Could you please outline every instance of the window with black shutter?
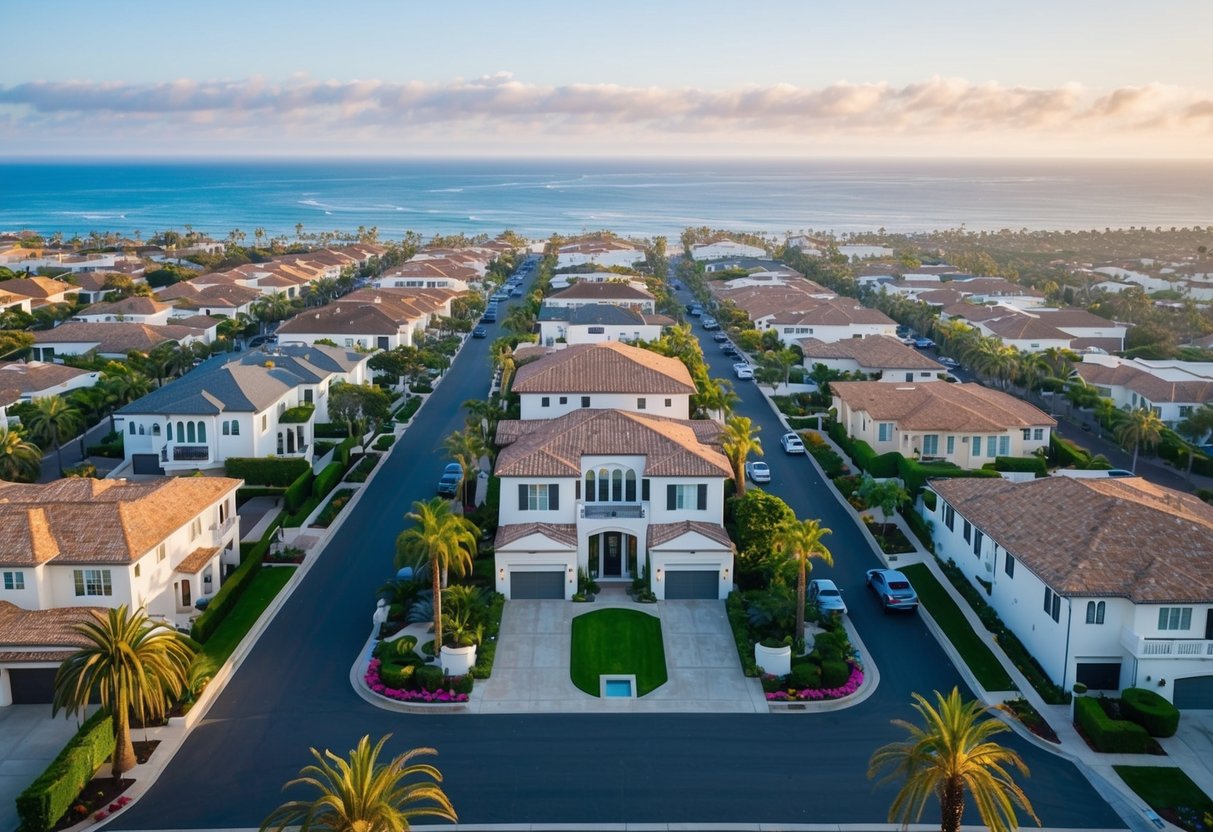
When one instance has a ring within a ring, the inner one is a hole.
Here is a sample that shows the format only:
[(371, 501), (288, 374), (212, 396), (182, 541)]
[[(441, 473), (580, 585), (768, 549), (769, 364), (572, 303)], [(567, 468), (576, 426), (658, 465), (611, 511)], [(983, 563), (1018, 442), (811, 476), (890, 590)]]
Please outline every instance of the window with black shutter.
[(707, 509), (707, 484), (699, 484), (697, 487), (697, 509), (702, 511)]

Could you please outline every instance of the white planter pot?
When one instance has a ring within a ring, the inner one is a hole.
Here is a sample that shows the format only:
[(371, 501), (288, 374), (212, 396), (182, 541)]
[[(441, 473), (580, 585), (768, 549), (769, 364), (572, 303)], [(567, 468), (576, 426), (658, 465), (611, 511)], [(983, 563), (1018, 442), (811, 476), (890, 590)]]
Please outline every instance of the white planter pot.
[(756, 664), (766, 674), (777, 676), (786, 676), (790, 674), (791, 662), (791, 646), (782, 646), (774, 648), (764, 647), (760, 642), (754, 646)]
[(453, 647), (443, 646), (440, 651), (440, 661), (444, 674), (451, 676), (459, 676), (466, 675), (474, 665), (476, 660), (476, 644), (466, 647)]

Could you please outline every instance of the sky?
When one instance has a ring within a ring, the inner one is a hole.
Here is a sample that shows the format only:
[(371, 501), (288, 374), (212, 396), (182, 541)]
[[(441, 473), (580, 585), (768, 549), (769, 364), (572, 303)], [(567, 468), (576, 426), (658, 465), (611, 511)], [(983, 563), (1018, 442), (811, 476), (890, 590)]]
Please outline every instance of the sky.
[(953, 2), (946, 0), (777, 0), (738, 2), (523, 0), (484, 2), (212, 0), (186, 4), (127, 0), (0, 0), (8, 34), (0, 74), (0, 156), (587, 156), (739, 156), (1213, 158), (1213, 62), (1208, 55), (1213, 6), (1208, 0), (1020, 0), (1016, 2)]

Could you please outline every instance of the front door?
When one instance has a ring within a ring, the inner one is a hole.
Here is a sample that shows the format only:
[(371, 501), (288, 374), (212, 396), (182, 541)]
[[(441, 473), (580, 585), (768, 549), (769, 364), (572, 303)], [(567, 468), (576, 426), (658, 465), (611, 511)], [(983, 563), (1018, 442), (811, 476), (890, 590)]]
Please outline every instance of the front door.
[(606, 532), (604, 536), (603, 566), (602, 571), (603, 577), (622, 577), (622, 535), (618, 532)]
[(180, 584), (180, 607), (184, 609), (190, 607), (192, 603), (191, 594), (191, 583), (187, 580), (183, 580), (179, 582)]

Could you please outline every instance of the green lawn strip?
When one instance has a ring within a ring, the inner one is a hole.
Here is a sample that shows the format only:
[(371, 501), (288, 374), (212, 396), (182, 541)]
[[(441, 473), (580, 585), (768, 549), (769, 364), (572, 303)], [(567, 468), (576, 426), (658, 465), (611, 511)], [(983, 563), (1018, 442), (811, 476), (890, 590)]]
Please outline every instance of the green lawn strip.
[(974, 630), (956, 603), (924, 564), (916, 564), (903, 567), (899, 570), (910, 578), (922, 604), (949, 639), (980, 684), (988, 691), (1006, 691), (1017, 690), (1014, 682), (988, 646)]
[(195, 662), (206, 675), (212, 675), (217, 672), (280, 591), (295, 573), (295, 567), (274, 567), (260, 569), (235, 606), (198, 653)]
[(1127, 785), (1155, 811), (1188, 809), (1194, 812), (1196, 818), (1202, 818), (1205, 813), (1213, 813), (1213, 801), (1181, 769), (1170, 767), (1155, 767), (1118, 765), (1113, 768)]
[(580, 615), (573, 619), (571, 645), (571, 677), (575, 687), (597, 697), (600, 693), (600, 674), (635, 674), (638, 696), (645, 695), (665, 683), (668, 679), (659, 619), (645, 613), (622, 609), (607, 609)]

